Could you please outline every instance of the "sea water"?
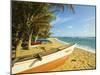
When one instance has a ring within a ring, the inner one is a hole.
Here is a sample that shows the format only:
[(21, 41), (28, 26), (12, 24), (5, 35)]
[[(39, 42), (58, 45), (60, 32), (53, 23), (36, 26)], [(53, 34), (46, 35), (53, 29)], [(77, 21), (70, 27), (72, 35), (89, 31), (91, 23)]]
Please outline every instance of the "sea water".
[(96, 49), (96, 37), (57, 37), (58, 39), (62, 41), (67, 43), (74, 44), (76, 43), (78, 47), (81, 47), (86, 49), (89, 50), (95, 51)]

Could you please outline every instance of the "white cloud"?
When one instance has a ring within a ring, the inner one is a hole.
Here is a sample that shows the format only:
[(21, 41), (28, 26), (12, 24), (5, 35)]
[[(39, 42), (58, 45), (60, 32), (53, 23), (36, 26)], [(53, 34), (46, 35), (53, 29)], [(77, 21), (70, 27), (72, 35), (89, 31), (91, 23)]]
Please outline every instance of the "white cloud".
[(63, 33), (59, 30), (55, 30), (59, 33)]
[(83, 25), (81, 26), (83, 26), (82, 31), (83, 29), (84, 36), (95, 36), (95, 17), (91, 17), (89, 18), (88, 18), (83, 21)]
[(66, 28), (72, 29), (73, 27), (74, 26), (69, 26)]
[(57, 24), (61, 24), (69, 21), (73, 19), (72, 17), (61, 17), (57, 16), (56, 20), (52, 21), (51, 24), (53, 25), (57, 23)]
[(89, 23), (84, 23), (83, 27), (86, 28), (88, 28), (92, 25)]
[(87, 22), (95, 20), (95, 17), (91, 17), (86, 19), (83, 21)]
[(87, 33), (87, 31), (85, 30), (82, 32)]

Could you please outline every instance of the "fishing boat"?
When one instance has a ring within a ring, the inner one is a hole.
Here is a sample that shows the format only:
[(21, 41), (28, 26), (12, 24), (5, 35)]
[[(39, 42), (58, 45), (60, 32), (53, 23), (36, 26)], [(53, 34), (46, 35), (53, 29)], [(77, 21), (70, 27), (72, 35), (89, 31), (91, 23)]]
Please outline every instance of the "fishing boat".
[(61, 65), (64, 64), (65, 61), (67, 60), (68, 56), (69, 55), (73, 52), (76, 44), (75, 44), (73, 45), (72, 45), (68, 47), (63, 48), (63, 49), (48, 55), (42, 56), (41, 58), (43, 59), (40, 59), (40, 60), (36, 58), (30, 59), (25, 60), (20, 62), (20, 61), (15, 63), (12, 67), (12, 74), (19, 74), (32, 73), (41, 72), (45, 72), (53, 69), (56, 68)]

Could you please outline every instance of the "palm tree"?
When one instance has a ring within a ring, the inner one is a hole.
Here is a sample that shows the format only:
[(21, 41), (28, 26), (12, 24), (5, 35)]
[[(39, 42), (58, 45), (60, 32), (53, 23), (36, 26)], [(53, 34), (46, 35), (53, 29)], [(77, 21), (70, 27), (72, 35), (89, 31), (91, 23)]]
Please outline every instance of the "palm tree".
[(20, 49), (22, 44), (27, 37), (28, 41), (28, 49), (30, 49), (31, 44), (32, 36), (35, 36), (35, 43), (36, 41), (38, 38), (39, 37), (49, 37), (50, 33), (49, 30), (50, 32), (50, 26), (51, 28), (50, 22), (55, 19), (54, 12), (59, 11), (64, 11), (65, 6), (66, 6), (72, 10), (73, 11), (74, 11), (73, 6), (74, 5), (64, 5), (60, 4), (40, 3), (24, 2), (16, 1), (12, 1), (12, 13), (13, 11), (12, 16), (12, 31), (13, 29), (12, 37), (16, 39), (16, 41), (14, 39), (13, 43), (14, 41), (17, 43), (15, 44), (16, 50), (16, 57)]
[[(46, 26), (47, 28), (47, 24), (50, 25), (48, 27), (51, 25), (47, 23), (51, 23), (50, 22), (55, 18), (54, 15), (51, 15), (53, 14), (49, 12), (45, 13), (42, 13), (41, 15), (40, 11), (38, 14), (33, 17), (31, 17), (31, 21), (32, 19), (31, 24), (29, 27), (30, 31), (29, 38), (29, 42), (28, 49), (29, 49), (31, 45), (31, 42), (33, 31), (35, 36), (36, 35), (35, 39), (35, 43), (38, 38), (39, 33), (40, 34), (41, 31), (42, 33), (41, 28), (43, 31), (43, 27), (45, 27)], [(43, 24), (44, 24), (44, 25), (43, 26)]]
[[(23, 2), (13, 1), (12, 4), (12, 8), (13, 6), (12, 11), (13, 12), (12, 15), (13, 15), (12, 18), (13, 36), (14, 34), (13, 38), (17, 38), (16, 43), (17, 43), (16, 46), (16, 51), (20, 49), (24, 39), (28, 36), (29, 39), (28, 44), (28, 48), (30, 48), (31, 41), (32, 37), (33, 31), (36, 32), (39, 25), (36, 25), (36, 23), (42, 23), (38, 21), (42, 21), (42, 18), (45, 22), (48, 21), (49, 23), (51, 17), (52, 19), (53, 15), (49, 12), (48, 11), (48, 4), (40, 3), (36, 3), (34, 4), (30, 2)], [(39, 34), (40, 33), (40, 29), (38, 29)], [(37, 34), (38, 36), (38, 33)]]

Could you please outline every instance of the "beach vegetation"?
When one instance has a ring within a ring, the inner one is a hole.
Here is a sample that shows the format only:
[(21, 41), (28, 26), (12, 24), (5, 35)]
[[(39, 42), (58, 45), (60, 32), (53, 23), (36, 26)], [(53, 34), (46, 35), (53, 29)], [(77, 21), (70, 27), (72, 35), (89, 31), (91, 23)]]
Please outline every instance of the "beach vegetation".
[(37, 3), (28, 2), (12, 1), (12, 13), (13, 11), (12, 16), (12, 38), (13, 42), (12, 40), (13, 49), (17, 50), (16, 51), (16, 56), (20, 49), (22, 49), (23, 47), (26, 48), (28, 51), (31, 47), (31, 43), (32, 41), (37, 42), (37, 39), (40, 38), (44, 38), (51, 37), (49, 36), (53, 33), (50, 32), (50, 28), (53, 26), (49, 23), (52, 21), (56, 19), (56, 17), (54, 13), (57, 11), (64, 11), (64, 8), (67, 6), (73, 13), (74, 11), (73, 5), (67, 4), (68, 5), (58, 4), (43, 3), (39, 3), (35, 2)]

